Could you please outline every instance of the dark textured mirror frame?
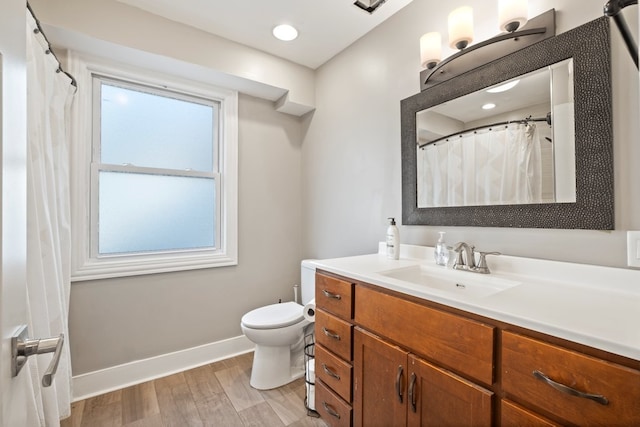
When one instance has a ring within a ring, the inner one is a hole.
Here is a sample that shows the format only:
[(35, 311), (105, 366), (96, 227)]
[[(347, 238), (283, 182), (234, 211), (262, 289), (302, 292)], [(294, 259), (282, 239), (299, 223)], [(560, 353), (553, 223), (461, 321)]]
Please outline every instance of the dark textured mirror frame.
[[(535, 228), (592, 229), (614, 229), (614, 193), (610, 34), (608, 18), (602, 17), (569, 31), (545, 40), (447, 81), (401, 101), (402, 205), (402, 224), (407, 225), (461, 226)], [(575, 150), (576, 166), (576, 203), (564, 203), (474, 206), (464, 207), (417, 208), (416, 112), (572, 57), (574, 61)]]

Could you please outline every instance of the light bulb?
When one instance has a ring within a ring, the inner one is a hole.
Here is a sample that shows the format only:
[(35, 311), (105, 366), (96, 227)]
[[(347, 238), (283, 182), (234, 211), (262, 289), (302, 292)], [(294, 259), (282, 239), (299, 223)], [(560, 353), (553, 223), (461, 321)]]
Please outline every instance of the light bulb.
[(450, 13), (448, 18), (449, 40), (449, 44), (451, 48), (464, 49), (467, 45), (473, 41), (473, 11), (471, 7), (467, 6), (463, 6), (454, 10)]
[(423, 68), (433, 69), (437, 63), (441, 61), (442, 51), (442, 42), (440, 33), (436, 32), (431, 32), (423, 35), (420, 39), (421, 64)]
[(499, 26), (502, 31), (513, 32), (526, 23), (528, 19), (528, 0), (499, 0), (498, 6)]

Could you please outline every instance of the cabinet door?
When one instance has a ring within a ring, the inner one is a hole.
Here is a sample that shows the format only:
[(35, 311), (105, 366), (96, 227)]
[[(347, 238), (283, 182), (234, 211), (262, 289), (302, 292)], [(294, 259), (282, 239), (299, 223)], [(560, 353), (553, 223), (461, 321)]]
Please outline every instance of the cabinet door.
[(468, 426), (491, 426), (493, 393), (452, 373), (420, 359), (413, 355), (409, 355), (408, 362), (408, 423), (409, 427), (426, 426), (440, 427), (445, 426), (459, 427)]
[(354, 328), (354, 335), (354, 426), (377, 427), (406, 426), (406, 397), (407, 352), (402, 350), (359, 328)]

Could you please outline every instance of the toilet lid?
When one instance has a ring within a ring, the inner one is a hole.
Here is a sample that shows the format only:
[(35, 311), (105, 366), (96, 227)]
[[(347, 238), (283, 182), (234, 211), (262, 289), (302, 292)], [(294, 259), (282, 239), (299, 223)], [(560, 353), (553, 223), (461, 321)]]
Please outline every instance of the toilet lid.
[(290, 326), (303, 320), (303, 311), (304, 307), (294, 302), (286, 302), (266, 306), (255, 309), (245, 314), (242, 318), (242, 323), (249, 328), (258, 329), (272, 329)]

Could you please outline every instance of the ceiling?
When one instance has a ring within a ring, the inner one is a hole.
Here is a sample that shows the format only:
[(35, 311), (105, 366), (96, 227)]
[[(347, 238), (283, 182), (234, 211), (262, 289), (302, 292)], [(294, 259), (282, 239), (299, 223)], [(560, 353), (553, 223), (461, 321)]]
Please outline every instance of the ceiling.
[[(314, 69), (327, 61), (408, 4), (414, 0), (386, 0), (371, 14), (354, 5), (354, 0), (176, 0), (116, 0), (122, 3), (136, 7), (157, 15), (176, 21)], [(287, 42), (277, 40), (271, 33), (274, 26), (285, 23), (290, 24), (297, 28), (299, 36), (296, 40)], [(362, 3), (370, 4), (366, 0)]]

